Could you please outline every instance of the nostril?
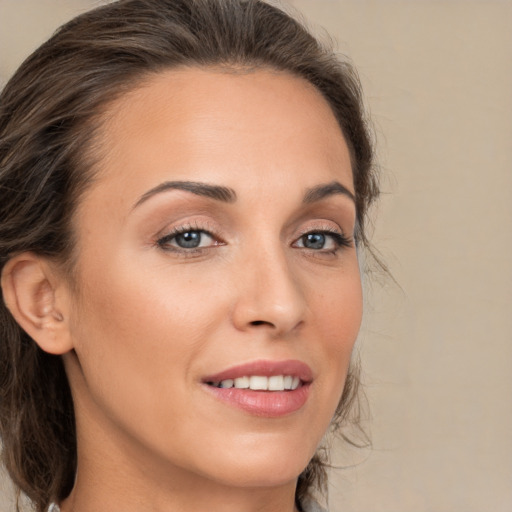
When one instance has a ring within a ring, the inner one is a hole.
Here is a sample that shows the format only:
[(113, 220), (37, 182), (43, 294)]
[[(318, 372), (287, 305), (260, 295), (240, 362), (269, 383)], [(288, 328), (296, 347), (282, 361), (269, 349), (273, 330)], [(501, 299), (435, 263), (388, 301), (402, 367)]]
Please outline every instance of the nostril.
[(270, 322), (258, 320), (256, 321), (254, 321), (250, 322), (251, 325), (256, 326), (264, 325), (268, 325), (272, 326), (272, 324)]

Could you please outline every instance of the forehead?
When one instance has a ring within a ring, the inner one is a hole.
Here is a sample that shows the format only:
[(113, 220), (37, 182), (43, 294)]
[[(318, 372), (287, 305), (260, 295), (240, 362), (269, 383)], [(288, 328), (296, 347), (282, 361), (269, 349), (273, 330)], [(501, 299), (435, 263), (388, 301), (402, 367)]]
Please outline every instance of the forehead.
[(321, 94), (307, 81), (286, 73), (263, 69), (244, 72), (231, 72), (215, 69), (185, 68), (163, 72), (150, 77), (140, 86), (115, 101), (107, 111), (99, 134), (104, 156), (99, 164), (99, 183), (117, 181), (118, 190), (132, 196), (137, 193), (129, 187), (136, 184), (139, 193), (156, 185), (159, 181), (184, 179), (220, 183), (239, 189), (278, 179), (294, 181), (304, 187), (334, 180), (341, 181), (353, 191), (350, 157), (346, 143), (331, 108)]

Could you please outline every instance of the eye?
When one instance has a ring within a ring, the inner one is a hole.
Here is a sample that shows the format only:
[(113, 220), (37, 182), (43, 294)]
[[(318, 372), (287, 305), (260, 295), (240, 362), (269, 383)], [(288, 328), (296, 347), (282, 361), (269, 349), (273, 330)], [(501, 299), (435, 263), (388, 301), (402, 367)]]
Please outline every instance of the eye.
[(351, 246), (351, 240), (344, 235), (336, 232), (326, 231), (312, 231), (302, 235), (295, 243), (294, 246), (297, 247), (319, 251), (332, 252), (336, 252), (336, 250), (343, 246)]
[(331, 242), (332, 246), (332, 239), (328, 241), (328, 237), (323, 233), (320, 232), (316, 233), (309, 233), (302, 236), (300, 240), (303, 247), (311, 249), (324, 249), (327, 242)]
[(213, 246), (218, 244), (210, 233), (206, 231), (197, 229), (185, 229), (175, 231), (159, 239), (157, 243), (161, 247), (165, 249), (182, 250), (191, 250), (204, 248)]

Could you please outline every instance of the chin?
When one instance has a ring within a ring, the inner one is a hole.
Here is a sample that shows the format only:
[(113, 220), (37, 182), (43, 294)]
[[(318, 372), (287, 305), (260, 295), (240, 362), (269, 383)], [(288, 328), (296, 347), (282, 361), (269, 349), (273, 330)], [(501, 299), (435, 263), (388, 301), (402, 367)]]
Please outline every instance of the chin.
[(300, 465), (284, 458), (277, 464), (272, 461), (267, 461), (261, 464), (248, 463), (244, 464), (238, 464), (236, 468), (220, 471), (215, 474), (215, 480), (229, 487), (248, 488), (270, 488), (283, 486), (296, 481), (309, 462), (309, 459), (302, 461)]
[[(304, 439), (299, 439), (292, 443), (290, 438), (284, 440), (282, 436), (262, 436), (255, 436), (249, 447), (247, 442), (237, 443), (230, 443), (229, 447), (218, 446), (214, 453), (210, 452), (207, 472), (211, 474), (211, 468), (215, 467), (214, 479), (221, 484), (238, 487), (268, 488), (285, 485), (295, 481), (304, 470), (315, 453), (316, 447), (306, 443)], [(215, 459), (211, 461), (211, 455)], [(268, 437), (275, 437), (269, 440)]]

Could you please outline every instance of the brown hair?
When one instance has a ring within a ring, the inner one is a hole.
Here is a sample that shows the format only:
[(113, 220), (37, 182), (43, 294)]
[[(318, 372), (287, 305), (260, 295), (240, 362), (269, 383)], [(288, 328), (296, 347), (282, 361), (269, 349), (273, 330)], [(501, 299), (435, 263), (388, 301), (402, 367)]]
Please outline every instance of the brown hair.
[[(364, 115), (358, 79), (352, 67), (337, 58), (331, 49), (323, 46), (298, 22), (277, 8), (259, 0), (120, 0), (83, 14), (62, 27), (25, 61), (6, 86), (0, 97), (0, 271), (12, 255), (28, 251), (54, 258), (71, 268), (74, 244), (70, 221), (81, 193), (93, 177), (94, 137), (106, 107), (114, 98), (135, 87), (148, 75), (179, 66), (263, 67), (284, 71), (303, 78), (315, 86), (328, 101), (338, 121), (351, 152), (358, 222), (357, 241), (359, 247), (367, 246), (365, 231), (367, 209), (379, 193), (373, 165), (372, 145)], [(0, 300), (0, 433), (3, 445), (3, 460), (16, 486), (30, 498), (39, 512), (45, 511), (51, 501), (59, 501), (68, 495), (73, 486), (77, 461), (73, 405), (69, 386), (61, 359), (40, 350), (34, 342), (16, 323)], [(296, 494), (297, 506), (314, 488), (325, 488), (325, 464), (317, 454), (299, 478)], [(352, 366), (333, 424), (340, 429), (346, 422), (357, 395), (358, 377)]]

